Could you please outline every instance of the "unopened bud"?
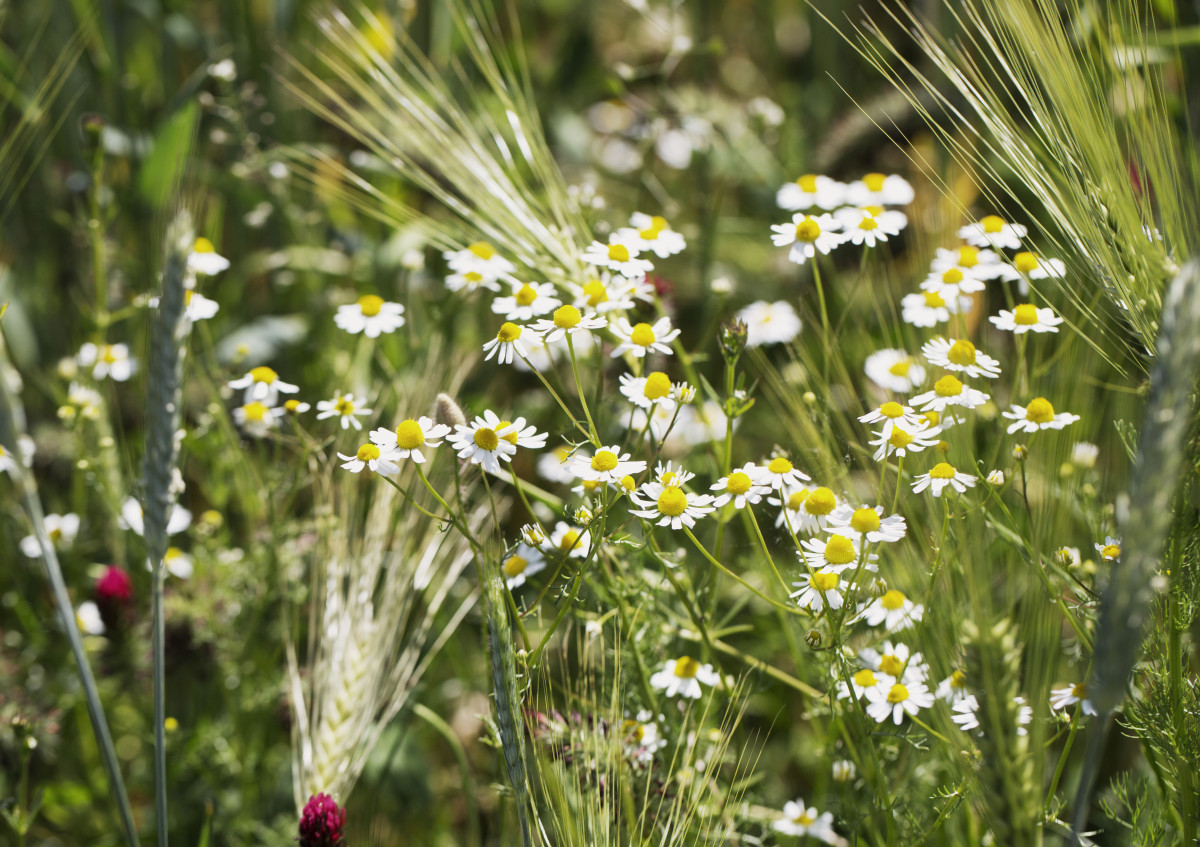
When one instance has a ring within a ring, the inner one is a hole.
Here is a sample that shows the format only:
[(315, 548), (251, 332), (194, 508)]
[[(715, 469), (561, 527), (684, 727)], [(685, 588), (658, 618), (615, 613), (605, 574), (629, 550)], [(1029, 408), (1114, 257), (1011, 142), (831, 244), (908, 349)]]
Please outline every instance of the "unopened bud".
[(722, 325), (719, 331), (719, 343), (723, 358), (730, 367), (736, 363), (745, 348), (748, 336), (748, 326), (739, 318), (735, 318), (730, 322)]
[(822, 640), (822, 635), (817, 629), (811, 629), (806, 632), (804, 637), (807, 645), (812, 649), (817, 649), (821, 646)]
[(1025, 445), (1019, 444), (1013, 447), (1011, 455), (1014, 461), (1021, 462), (1025, 460), (1028, 456), (1029, 450)]
[(452, 397), (445, 393), (439, 393), (435, 401), (434, 418), (437, 423), (450, 426), (467, 426), (467, 421), (462, 411)]

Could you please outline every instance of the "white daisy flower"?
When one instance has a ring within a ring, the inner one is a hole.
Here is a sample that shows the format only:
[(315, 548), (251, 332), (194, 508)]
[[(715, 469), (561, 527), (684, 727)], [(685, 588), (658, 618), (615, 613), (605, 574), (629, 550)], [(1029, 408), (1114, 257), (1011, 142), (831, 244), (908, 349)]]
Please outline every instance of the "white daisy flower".
[(1028, 332), (1045, 333), (1057, 333), (1059, 324), (1063, 323), (1063, 319), (1057, 317), (1051, 308), (1040, 308), (1030, 304), (1019, 304), (1012, 311), (1001, 310), (998, 316), (989, 316), (989, 321), (995, 325), (998, 329), (1020, 334)]
[(803, 483), (809, 481), (810, 477), (795, 467), (788, 458), (781, 456), (776, 456), (765, 464), (760, 466), (758, 482), (765, 484), (775, 491), (780, 491), (786, 488), (801, 487)]
[(883, 430), (872, 433), (876, 438), (867, 442), (872, 446), (877, 447), (874, 457), (875, 461), (882, 461), (893, 455), (903, 457), (911, 453), (917, 453), (938, 444), (942, 427), (929, 424), (926, 420), (922, 420), (918, 426), (910, 427), (894, 422), (886, 435)]
[[(43, 521), (44, 527), (49, 541), (57, 549), (69, 548), (73, 543), (78, 533), (80, 522), (79, 516), (73, 512), (64, 515), (54, 514), (45, 514)], [(36, 535), (30, 535), (23, 538), (19, 545), (23, 554), (30, 558), (39, 558), (42, 554), (42, 548)]]
[(970, 341), (940, 338), (936, 338), (923, 345), (922, 352), (926, 359), (934, 365), (951, 371), (962, 372), (973, 379), (982, 376), (992, 378), (999, 376), (1000, 368), (997, 360), (979, 351)]
[(847, 783), (853, 780), (856, 775), (856, 767), (852, 761), (845, 759), (841, 759), (833, 762), (831, 766), (831, 774), (833, 781), (841, 783)]
[(785, 488), (781, 493), (785, 496), (768, 498), (768, 504), (781, 507), (775, 523), (776, 527), (790, 527), (791, 532), (813, 534), (823, 531), (829, 527), (828, 518), (839, 505), (836, 496), (828, 487), (802, 486), (795, 488)]
[(777, 343), (788, 343), (796, 338), (803, 326), (793, 306), (786, 301), (778, 301), (771, 303), (764, 301), (756, 301), (739, 310), (736, 317), (747, 326), (746, 347), (753, 347)]
[(883, 433), (889, 436), (893, 425), (898, 424), (910, 429), (918, 428), (927, 421), (915, 412), (913, 408), (895, 401), (887, 401), (872, 411), (857, 418), (860, 422), (869, 424), (878, 423), (883, 423)]
[(205, 275), (214, 275), (229, 269), (230, 261), (216, 253), (214, 245), (208, 239), (201, 237), (195, 240), (192, 250), (187, 259), (187, 268), (194, 273)]
[(810, 574), (801, 574), (798, 581), (792, 583), (798, 590), (790, 594), (800, 608), (807, 608), (818, 614), (825, 610), (837, 610), (843, 606), (844, 599), (840, 590), (840, 569), (823, 568)]
[(1019, 249), (1022, 240), (1027, 233), (1027, 228), (1023, 225), (1007, 223), (997, 215), (988, 215), (977, 222), (965, 225), (958, 230), (958, 236), (972, 246), (997, 249)]
[[(972, 694), (966, 694), (958, 699), (951, 702), (951, 719), (963, 732), (969, 732), (979, 727), (978, 715), (979, 705), (977, 698)], [(940, 693), (937, 698), (941, 699)]]
[(423, 464), (426, 460), (421, 448), (432, 448), (440, 445), (451, 430), (449, 425), (435, 423), (425, 415), (417, 419), (405, 419), (394, 430), (381, 428), (372, 431), (369, 436), (370, 440), (382, 450), (389, 453), (392, 462), (407, 458), (419, 464)]
[(983, 281), (995, 279), (1003, 275), (1007, 266), (1002, 256), (994, 251), (969, 245), (962, 245), (954, 249), (937, 248), (934, 259), (931, 264), (930, 275), (940, 274), (951, 269), (957, 269), (966, 277)]
[(792, 531), (799, 532), (797, 528), (803, 520), (803, 506), (805, 501), (810, 494), (812, 487), (802, 487), (795, 489), (782, 491), (780, 497), (768, 497), (767, 503), (780, 509), (775, 521), (775, 526), (779, 528), (790, 527)]
[(922, 291), (939, 294), (945, 300), (953, 300), (963, 295), (975, 293), (985, 290), (986, 286), (983, 280), (968, 274), (958, 267), (953, 267), (940, 271), (933, 271), (919, 284)]
[(640, 251), (637, 246), (621, 242), (618, 236), (615, 232), (609, 238), (610, 243), (606, 245), (598, 241), (593, 241), (586, 249), (582, 257), (584, 262), (614, 271), (628, 278), (639, 278), (650, 272), (653, 268), (652, 262), (638, 257)]
[(907, 529), (905, 518), (898, 514), (883, 517), (883, 505), (878, 505), (873, 507), (865, 505), (855, 508), (847, 503), (838, 507), (829, 517), (829, 528), (854, 541), (858, 541), (864, 537), (868, 543), (893, 543), (900, 540), (905, 536)]
[[(637, 720), (625, 720), (622, 725), (623, 747), (624, 755), (639, 764), (644, 765), (652, 761), (654, 754), (665, 747), (668, 742), (661, 734), (657, 724), (651, 721), (652, 713), (644, 710), (638, 713)], [(596, 621), (588, 621), (589, 625), (596, 627), (596, 634), (599, 634), (599, 628)]]
[(492, 282), (513, 273), (516, 268), (511, 262), (499, 255), (489, 242), (474, 242), (463, 250), (443, 252), (443, 257), (447, 260), (448, 266), (451, 270), (461, 274), (472, 272), (478, 273), (483, 279), (479, 284), (490, 288)]
[[(844, 680), (838, 678), (836, 687), (839, 700), (851, 698), (861, 699), (867, 695), (868, 691), (875, 689), (887, 689), (895, 682), (894, 678), (870, 668), (862, 668), (851, 675), (849, 684)], [(835, 666), (834, 672), (836, 676), (837, 671)]]
[(599, 448), (592, 457), (578, 454), (571, 458), (570, 469), (574, 476), (587, 481), (620, 485), (623, 477), (642, 473), (646, 470), (647, 462), (639, 460), (630, 461), (630, 453), (621, 454), (619, 445)]
[(696, 660), (686, 655), (676, 659), (667, 661), (661, 670), (651, 676), (649, 682), (652, 687), (663, 690), (667, 697), (682, 697), (696, 699), (702, 697), (701, 683), (710, 686), (720, 685), (720, 678), (709, 663), (702, 665)]
[[(546, 549), (552, 549), (569, 558), (585, 559), (589, 555), (591, 542), (590, 533), (582, 528), (570, 525), (562, 521), (558, 521), (553, 531), (546, 542), (541, 546)], [(527, 542), (530, 536), (525, 535)]]
[(849, 184), (847, 191), (847, 202), (851, 205), (864, 206), (907, 205), (913, 201), (915, 193), (910, 183), (902, 177), (896, 174), (868, 173), (863, 178)]
[(395, 462), (396, 458), (394, 450), (384, 450), (376, 444), (370, 443), (363, 443), (358, 449), (356, 454), (348, 455), (338, 452), (337, 455), (343, 462), (340, 467), (354, 473), (359, 473), (366, 467), (371, 471), (385, 475), (391, 475), (397, 472), (399, 468)]
[(1011, 410), (1002, 413), (1003, 417), (1016, 421), (1008, 426), (1007, 431), (1010, 434), (1020, 431), (1032, 433), (1041, 430), (1061, 430), (1067, 425), (1079, 421), (1081, 416), (1070, 413), (1055, 413), (1053, 406), (1042, 396), (1030, 401), (1027, 407), (1013, 404)]
[(792, 245), (788, 255), (788, 260), (801, 265), (818, 254), (827, 254), (844, 241), (846, 237), (840, 232), (841, 224), (832, 214), (822, 214), (816, 217), (796, 213), (791, 223), (772, 225), (772, 241), (777, 246)]
[(682, 487), (682, 483), (665, 484), (658, 482), (644, 483), (639, 489), (630, 493), (630, 499), (643, 508), (630, 511), (630, 514), (655, 522), (659, 526), (668, 526), (672, 529), (678, 530), (685, 526), (689, 528), (695, 526), (695, 521), (713, 511), (712, 495), (688, 493)]
[[(531, 546), (540, 548), (544, 546), (547, 540), (545, 533), (539, 523), (535, 523), (521, 525), (520, 533), (525, 543)], [(560, 525), (565, 526), (561, 521)]]
[(713, 501), (714, 507), (719, 508), (732, 501), (736, 509), (743, 509), (748, 504), (756, 504), (773, 489), (770, 485), (761, 481), (761, 467), (753, 463), (748, 463), (734, 470), (710, 486), (710, 490), (720, 492)]
[(1027, 294), (1029, 290), (1029, 280), (1036, 280), (1052, 278), (1061, 279), (1065, 277), (1066, 271), (1065, 263), (1058, 259), (1042, 259), (1032, 252), (1024, 251), (1016, 254), (1013, 258), (1011, 265), (1006, 264), (1002, 265), (1002, 278), (1008, 281), (1018, 281), (1020, 285), (1019, 290), (1022, 295)]
[[(809, 538), (801, 543), (802, 549), (798, 554), (812, 570), (829, 569), (840, 572), (855, 567), (860, 559), (860, 539), (853, 539), (843, 535), (831, 534), (827, 539)], [(866, 570), (875, 570), (876, 554), (867, 554), (864, 560)]]
[(190, 579), (194, 571), (194, 562), (191, 556), (176, 547), (168, 547), (164, 554), (163, 565), (169, 574), (180, 579)]
[(219, 304), (215, 301), (204, 296), (191, 289), (184, 291), (185, 312), (184, 316), (186, 320), (193, 322), (210, 319), (219, 311)]
[(511, 364), (516, 357), (525, 358), (527, 351), (527, 345), (540, 338), (538, 331), (530, 327), (522, 327), (514, 323), (507, 321), (502, 324), (495, 337), (483, 345), (482, 350), (487, 353), (484, 361), (488, 361), (495, 355), (499, 364)]
[(951, 465), (945, 462), (939, 462), (930, 471), (915, 478), (912, 484), (913, 493), (920, 493), (928, 488), (935, 497), (940, 497), (944, 489), (950, 485), (957, 493), (964, 493), (966, 489), (975, 485), (978, 480), (975, 476), (959, 471)]
[(666, 219), (660, 216), (652, 216), (639, 212), (634, 212), (630, 220), (631, 227), (617, 230), (617, 240), (637, 247), (641, 252), (652, 252), (662, 260), (685, 250), (686, 242), (682, 235), (672, 229)]
[(948, 299), (937, 291), (923, 291), (907, 294), (901, 300), (902, 320), (911, 325), (923, 328), (930, 328), (950, 320), (951, 315), (961, 313), (967, 314), (971, 309), (972, 301), (969, 297), (951, 295)]
[(138, 369), (138, 361), (130, 355), (128, 344), (109, 344), (97, 345), (87, 341), (81, 348), (75, 359), (80, 367), (90, 368), (94, 379), (99, 380), (111, 377), (114, 381), (121, 382), (127, 381)]
[(651, 350), (670, 356), (673, 352), (669, 344), (679, 336), (681, 331), (672, 328), (670, 318), (665, 315), (652, 325), (642, 322), (632, 325), (626, 317), (618, 317), (609, 328), (621, 342), (611, 354), (615, 359), (627, 352), (639, 358), (645, 357)]
[(840, 223), (846, 240), (852, 244), (873, 247), (878, 243), (887, 241), (889, 237), (898, 235), (907, 225), (907, 218), (903, 213), (896, 211), (889, 211), (878, 205), (870, 205), (861, 207), (849, 207), (837, 210), (833, 213)]
[(269, 406), (262, 401), (253, 400), (233, 409), (234, 422), (248, 435), (258, 438), (264, 437), (270, 430), (277, 428), (282, 417), (283, 409)]
[(847, 187), (844, 183), (823, 175), (806, 174), (793, 182), (786, 183), (777, 190), (776, 197), (777, 206), (787, 211), (804, 211), (813, 208), (832, 210), (844, 204)]
[(968, 686), (965, 672), (960, 669), (954, 671), (951, 675), (940, 682), (935, 693), (935, 697), (949, 704), (960, 702), (971, 697)]
[(1106, 560), (1113, 561), (1119, 558), (1121, 554), (1121, 539), (1106, 535), (1105, 539), (1103, 544), (1094, 544), (1096, 551)]
[(520, 543), (510, 555), (505, 558), (501, 566), (505, 577), (507, 587), (511, 590), (523, 585), (528, 577), (541, 571), (546, 567), (544, 555), (535, 547)]
[(354, 303), (340, 306), (334, 318), (335, 324), (340, 328), (352, 334), (362, 333), (369, 338), (375, 338), (382, 334), (389, 334), (406, 324), (403, 315), (405, 310), (402, 304), (385, 301), (379, 296), (371, 294), (362, 297)]
[(512, 295), (495, 298), (491, 307), (493, 313), (504, 315), (507, 321), (527, 321), (552, 312), (561, 305), (562, 301), (555, 296), (556, 288), (552, 283), (519, 283), (513, 282)]
[(577, 307), (567, 304), (555, 309), (551, 319), (542, 319), (536, 322), (532, 327), (535, 332), (544, 333), (544, 339), (547, 343), (554, 342), (569, 336), (573, 336), (580, 332), (590, 332), (607, 326), (607, 319), (592, 315), (584, 315)]
[(362, 430), (362, 425), (356, 418), (371, 414), (371, 409), (357, 407), (353, 394), (343, 394), (339, 392), (332, 400), (319, 401), (316, 406), (318, 411), (316, 419), (321, 420), (336, 416), (339, 420), (343, 430), (352, 426), (357, 430)]
[(644, 276), (632, 279), (618, 275), (614, 275), (607, 271), (601, 271), (596, 278), (591, 279), (582, 286), (572, 283), (570, 287), (574, 296), (573, 305), (582, 310), (602, 314), (614, 311), (633, 310), (636, 300), (649, 303), (654, 300), (654, 289)]
[(818, 813), (816, 807), (807, 807), (802, 799), (785, 803), (783, 817), (774, 821), (771, 826), (775, 831), (792, 836), (807, 836), (831, 844), (839, 844), (841, 840), (833, 830), (833, 817), (831, 812)]
[(87, 635), (94, 636), (104, 635), (105, 627), (98, 605), (94, 602), (89, 600), (82, 603), (77, 607), (75, 615), (77, 625), (80, 631)]
[(894, 349), (883, 349), (869, 355), (864, 364), (865, 375), (883, 389), (897, 393), (908, 393), (925, 382), (925, 368), (902, 350)]
[[(130, 497), (123, 503), (118, 521), (121, 527), (132, 531), (139, 536), (144, 536), (145, 529), (144, 522), (144, 513), (140, 502), (134, 497)], [(191, 512), (175, 503), (167, 521), (166, 532), (168, 536), (175, 535), (187, 529), (190, 525), (192, 517)]]
[(898, 726), (902, 723), (905, 714), (916, 715), (922, 708), (927, 709), (934, 705), (934, 697), (923, 683), (907, 685), (897, 682), (885, 691), (879, 688), (869, 689), (866, 693), (869, 704), (866, 709), (868, 715), (880, 723), (890, 719)]
[(863, 606), (855, 620), (865, 620), (869, 626), (883, 626), (890, 633), (906, 628), (921, 620), (923, 613), (923, 605), (915, 604), (897, 589), (890, 589), (880, 597)]
[(1053, 711), (1058, 711), (1080, 702), (1084, 715), (1098, 716), (1098, 712), (1087, 696), (1087, 686), (1083, 683), (1071, 685), (1051, 690), (1050, 707)]
[(1087, 469), (1093, 468), (1097, 461), (1099, 453), (1099, 449), (1097, 445), (1087, 442), (1075, 442), (1072, 447), (1071, 463), (1080, 468)]
[(620, 375), (620, 392), (631, 402), (642, 409), (649, 409), (656, 404), (663, 405), (670, 409), (674, 409), (675, 401), (671, 394), (672, 385), (668, 376), (663, 372), (655, 371), (644, 377), (635, 377), (631, 374), (625, 373)]
[(947, 407), (956, 406), (972, 409), (982, 405), (988, 401), (989, 395), (965, 385), (953, 375), (945, 375), (935, 382), (932, 390), (913, 397), (911, 401), (914, 406), (918, 406), (924, 411), (935, 411), (941, 414)]
[(496, 292), (500, 292), (500, 286), (497, 280), (486, 276), (478, 270), (467, 270), (467, 271), (451, 274), (446, 277), (445, 282), (446, 288), (453, 292), (465, 291), (469, 294), (481, 288)]
[(924, 683), (928, 677), (929, 669), (920, 653), (911, 653), (908, 645), (898, 642), (894, 644), (889, 640), (881, 645), (880, 649), (866, 648), (859, 651), (858, 658), (867, 667), (887, 677), (890, 682), (899, 681), (906, 684), (914, 682)]
[(241, 377), (228, 383), (229, 388), (238, 390), (245, 389), (244, 402), (258, 401), (272, 407), (278, 402), (278, 393), (295, 393), (299, 390), (298, 386), (281, 381), (277, 373), (269, 367), (261, 366), (254, 368)]
[(483, 417), (477, 416), (469, 426), (455, 425), (455, 432), (447, 438), (458, 454), (459, 458), (481, 466), (487, 472), (499, 475), (501, 461), (510, 462), (518, 447), (538, 448), (545, 447), (546, 433), (538, 434), (533, 426), (525, 427), (525, 418), (519, 417), (512, 422), (500, 419), (492, 410), (485, 410)]

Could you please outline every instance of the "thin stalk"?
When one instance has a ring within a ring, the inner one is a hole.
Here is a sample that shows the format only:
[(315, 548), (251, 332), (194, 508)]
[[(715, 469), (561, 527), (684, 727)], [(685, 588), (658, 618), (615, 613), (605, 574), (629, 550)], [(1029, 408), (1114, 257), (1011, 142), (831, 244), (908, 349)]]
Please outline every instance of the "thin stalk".
[(687, 527), (683, 527), (685, 534), (701, 554), (712, 564), (725, 574), (731, 577), (758, 597), (776, 608), (793, 615), (802, 615), (805, 613), (781, 603), (770, 597), (747, 582), (712, 556), (704, 546)]
[(475, 786), (466, 752), (458, 736), (446, 721), (422, 704), (417, 703), (413, 708), (414, 713), (429, 724), (449, 745), (453, 753), (460, 772), (468, 825), (469, 843), (478, 845), (482, 844), (477, 807), (475, 799)]
[(572, 339), (571, 334), (567, 333), (566, 338), (571, 367), (577, 391), (588, 425), (592, 442), (598, 449), (601, 445), (597, 429), (591, 415), (583, 389)]

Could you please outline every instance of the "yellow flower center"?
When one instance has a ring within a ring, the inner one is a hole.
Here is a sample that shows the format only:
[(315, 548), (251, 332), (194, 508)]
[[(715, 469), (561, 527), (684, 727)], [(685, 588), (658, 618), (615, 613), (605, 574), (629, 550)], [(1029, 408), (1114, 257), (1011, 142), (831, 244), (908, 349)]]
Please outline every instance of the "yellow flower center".
[(101, 350), (100, 359), (105, 363), (110, 365), (115, 363), (117, 360), (117, 356), (114, 347), (110, 345), (102, 345)]
[[(511, 444), (516, 445), (519, 437), (519, 433), (516, 429), (512, 429), (501, 437)], [(497, 433), (511, 426), (512, 422), (507, 420), (501, 420), (496, 427)]]
[(380, 458), (380, 450), (376, 445), (369, 443), (365, 443), (359, 447), (355, 457), (360, 461), (367, 462)]
[(938, 308), (945, 307), (946, 304), (944, 299), (939, 292), (936, 292), (927, 291), (923, 293), (925, 306), (929, 308)]
[(630, 252), (626, 246), (619, 244), (612, 244), (608, 246), (607, 254), (610, 261), (625, 262), (630, 259)]
[(801, 241), (810, 243), (815, 241), (821, 234), (821, 229), (819, 223), (811, 217), (807, 217), (796, 225), (796, 238)]
[(187, 289), (184, 293), (184, 300), (185, 306), (190, 305), (192, 300), (195, 293), (193, 289)]
[(957, 473), (956, 468), (945, 462), (937, 463), (930, 471), (929, 476), (933, 479), (953, 479)]
[(653, 215), (650, 226), (639, 231), (639, 236), (645, 240), (656, 240), (661, 233), (669, 227), (668, 223), (665, 218)]
[(947, 353), (947, 359), (953, 364), (964, 367), (975, 364), (976, 360), (976, 348), (969, 340), (957, 340), (949, 349)]
[(164, 554), (164, 559), (172, 561), (182, 558), (184, 555), (183, 551), (177, 547), (172, 546), (168, 548)]
[(742, 495), (751, 489), (752, 482), (751, 478), (744, 472), (738, 471), (729, 475), (726, 482), (726, 490), (735, 495)]
[(801, 489), (790, 494), (787, 503), (787, 508), (792, 511), (798, 511), (805, 502), (809, 495), (809, 491), (805, 489)]
[(491, 259), (496, 253), (495, 249), (489, 243), (480, 241), (470, 244), (467, 249), (476, 256), (485, 261)]
[(940, 420), (940, 413), (933, 410), (931, 410), (920, 414), (927, 422), (931, 426), (936, 426)]
[(1029, 274), (1038, 268), (1039, 262), (1036, 256), (1030, 252), (1019, 252), (1014, 257), (1014, 265), (1018, 271), (1024, 274)]
[(943, 272), (942, 277), (943, 284), (954, 285), (960, 283), (964, 277), (962, 271), (957, 268), (951, 268)]
[(669, 394), (671, 385), (670, 380), (664, 372), (652, 372), (647, 376), (643, 390), (643, 394), (648, 400), (655, 401), (664, 398)]
[(882, 189), (886, 176), (881, 173), (875, 172), (867, 174), (863, 177), (863, 182), (868, 189), (873, 192), (878, 192)]
[(830, 564), (843, 565), (853, 562), (857, 555), (853, 544), (848, 538), (838, 535), (832, 535), (827, 542), (824, 551), (824, 557)]
[(687, 656), (683, 656), (676, 660), (674, 668), (674, 675), (679, 678), (694, 678), (697, 674), (700, 668), (699, 661)]
[(888, 443), (893, 447), (898, 448), (904, 448), (913, 442), (914, 436), (899, 426), (893, 426), (892, 431), (888, 439)]
[(511, 343), (518, 339), (522, 333), (522, 327), (510, 322), (504, 322), (498, 332), (496, 337), (502, 343)]
[(1085, 683), (1078, 683), (1073, 686), (1071, 692), (1072, 695), (1077, 698), (1082, 699), (1086, 698), (1087, 694), (1087, 688)]
[(463, 275), (465, 280), (472, 285), (476, 285), (483, 281), (483, 276), (479, 272), (473, 271), (469, 271)]
[(859, 229), (863, 231), (872, 231), (878, 228), (878, 224), (872, 215), (864, 215), (859, 225)]
[(810, 493), (804, 502), (804, 506), (807, 512), (812, 515), (828, 515), (836, 506), (836, 497), (828, 487), (818, 487)]
[(904, 665), (895, 655), (888, 654), (881, 657), (880, 664), (881, 671), (891, 676), (898, 678), (903, 673)]
[(368, 317), (372, 317), (378, 315), (384, 303), (383, 299), (376, 295), (365, 295), (357, 301), (363, 316)]
[(907, 599), (903, 593), (895, 589), (891, 589), (884, 594), (880, 599), (881, 605), (886, 609), (893, 611), (902, 609)]
[(951, 397), (961, 395), (963, 390), (963, 383), (955, 377), (951, 375), (945, 375), (935, 382), (934, 389), (937, 395), (943, 397)]
[(581, 312), (574, 305), (564, 305), (555, 310), (553, 314), (553, 319), (555, 326), (564, 329), (570, 329), (578, 325), (582, 318)]
[(879, 515), (874, 508), (863, 507), (855, 510), (851, 517), (850, 526), (855, 530), (861, 533), (876, 532), (880, 527), (881, 523)]
[(1043, 424), (1052, 422), (1055, 414), (1052, 405), (1044, 398), (1039, 397), (1031, 401), (1027, 407), (1025, 419), (1034, 423)]
[(664, 485), (674, 485), (677, 475), (672, 471), (665, 471), (659, 478), (659, 482)]
[(897, 361), (890, 366), (888, 371), (891, 375), (899, 377), (907, 377), (911, 367), (911, 362), (906, 358)]
[(298, 412), (300, 407), (301, 401), (294, 399), (290, 399), (284, 402), (284, 407), (286, 411), (293, 414)]
[(874, 672), (870, 669), (862, 669), (854, 674), (853, 679), (856, 684), (861, 687), (868, 688), (874, 686), (877, 682)]
[(890, 419), (896, 419), (902, 417), (904, 413), (902, 405), (894, 401), (887, 401), (879, 407), (880, 414)]
[(648, 323), (639, 323), (633, 327), (630, 339), (633, 343), (639, 346), (647, 347), (655, 343), (656, 339), (653, 329)]
[(246, 420), (252, 422), (260, 423), (264, 421), (268, 410), (265, 404), (255, 401), (243, 406), (243, 412)]
[(669, 517), (677, 517), (685, 512), (687, 505), (687, 496), (679, 487), (669, 486), (664, 488), (657, 501), (658, 511), (663, 515)]
[(1106, 558), (1114, 559), (1120, 556), (1121, 552), (1120, 546), (1116, 544), (1109, 544), (1102, 547), (1100, 553)]
[(636, 482), (632, 476), (633, 475), (626, 475), (621, 478), (620, 482), (623, 488), (627, 491), (633, 491), (636, 487)]
[(1013, 312), (1013, 319), (1015, 324), (1030, 326), (1038, 323), (1038, 317), (1037, 308), (1031, 304), (1021, 304), (1016, 306)]
[(870, 205), (862, 207), (862, 211), (872, 216), (877, 216), (884, 212), (884, 207), (877, 205)]
[(607, 289), (601, 281), (597, 280), (591, 280), (583, 286), (583, 293), (589, 305), (595, 307), (608, 300), (608, 296)]
[(781, 457), (776, 457), (770, 461), (767, 467), (770, 472), (774, 474), (786, 474), (792, 471), (794, 466), (787, 458)]
[(195, 241), (193, 247), (193, 253), (215, 253), (215, 248), (211, 241), (203, 237), (198, 237)]
[(249, 373), (252, 378), (253, 382), (261, 383), (269, 385), (276, 381), (278, 377), (277, 373), (271, 368), (264, 366), (260, 366), (252, 369)]
[(964, 245), (958, 248), (958, 259), (957, 264), (961, 267), (972, 268), (978, 265), (978, 255), (979, 251), (977, 247)]
[(618, 459), (617, 455), (610, 451), (606, 450), (599, 450), (591, 461), (591, 468), (598, 472), (607, 472), (612, 470), (618, 466)]
[(997, 234), (1003, 231), (1005, 224), (1003, 219), (995, 215), (989, 215), (984, 217), (981, 221), (985, 233), (990, 234)]
[(507, 577), (512, 578), (522, 574), (526, 569), (528, 565), (528, 561), (523, 557), (514, 554), (503, 562), (503, 570)]
[(63, 536), (62, 528), (56, 527), (52, 529), (49, 529), (47, 533), (51, 541), (56, 543), (60, 541)]
[(817, 175), (811, 174), (806, 174), (796, 180), (796, 184), (806, 193), (812, 194), (816, 192), (817, 188)]
[(479, 428), (474, 434), (473, 439), (475, 444), (480, 448), (486, 451), (495, 451), (499, 443), (499, 439), (495, 431), (489, 428)]
[(514, 299), (519, 306), (529, 306), (535, 301), (538, 295), (537, 290), (532, 286), (528, 284), (523, 284), (520, 289), (516, 292)]
[(822, 592), (826, 592), (837, 588), (840, 581), (840, 577), (837, 573), (825, 572), (821, 571), (813, 575), (811, 579), (811, 586)]
[(412, 419), (405, 419), (396, 428), (397, 446), (402, 449), (412, 450), (424, 444), (425, 436), (419, 423)]
[(334, 409), (341, 415), (346, 416), (351, 415), (355, 408), (353, 401), (347, 396), (340, 396), (335, 403)]
[(909, 693), (906, 687), (902, 684), (897, 683), (890, 688), (887, 699), (889, 703), (902, 703), (908, 699)]
[(809, 826), (817, 819), (807, 810), (791, 819), (795, 823), (804, 826)]
[(956, 670), (951, 674), (950, 683), (951, 688), (957, 688), (961, 689), (966, 687), (966, 675), (964, 671), (960, 670)]
[(571, 551), (577, 544), (579, 537), (579, 532), (575, 530), (568, 530), (563, 536), (559, 544), (560, 550), (567, 552)]

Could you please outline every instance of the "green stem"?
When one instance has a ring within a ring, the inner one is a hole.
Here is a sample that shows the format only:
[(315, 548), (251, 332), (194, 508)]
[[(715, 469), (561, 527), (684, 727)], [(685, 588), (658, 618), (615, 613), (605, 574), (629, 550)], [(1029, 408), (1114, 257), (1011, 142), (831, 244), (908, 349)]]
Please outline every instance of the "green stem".
[(578, 367), (571, 334), (567, 333), (566, 338), (572, 371), (578, 395), (587, 421), (592, 443), (598, 448), (601, 446), (597, 429), (591, 415), (583, 389)]
[(735, 580), (754, 594), (776, 608), (793, 615), (804, 616), (803, 612), (799, 610), (778, 602), (750, 584), (733, 572), (712, 556), (704, 546), (695, 536), (686, 525), (683, 529), (689, 539), (697, 549), (707, 560), (721, 571)]
[(477, 807), (475, 798), (476, 790), (465, 748), (451, 726), (437, 714), (419, 702), (413, 708), (413, 713), (428, 723), (450, 746), (459, 769), (462, 785), (462, 792), (465, 804), (470, 844), (482, 845)]
[(791, 594), (790, 588), (782, 576), (773, 560), (764, 537), (752, 508), (748, 507), (742, 510), (744, 514), (748, 516), (749, 521), (753, 528), (761, 550), (777, 580), (778, 580), (786, 596)]

